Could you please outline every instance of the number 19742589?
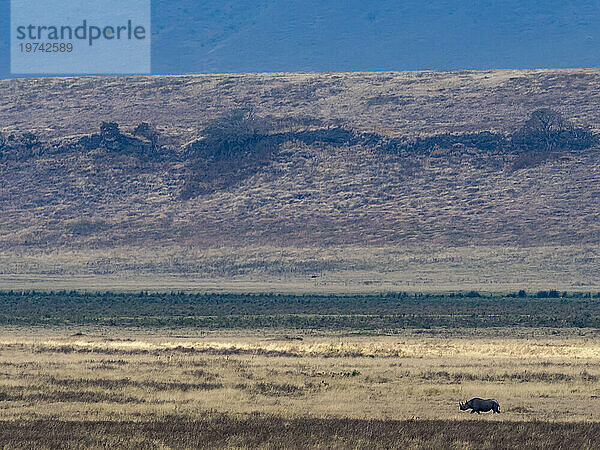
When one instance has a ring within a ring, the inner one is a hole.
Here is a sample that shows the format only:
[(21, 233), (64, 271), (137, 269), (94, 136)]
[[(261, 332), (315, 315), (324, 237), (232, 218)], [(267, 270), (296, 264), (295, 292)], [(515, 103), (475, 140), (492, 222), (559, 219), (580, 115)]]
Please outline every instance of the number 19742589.
[(52, 53), (63, 53), (67, 52), (69, 53), (73, 51), (73, 43), (42, 43), (32, 42), (30, 43), (20, 43), (19, 46), (21, 53), (33, 53), (37, 52)]

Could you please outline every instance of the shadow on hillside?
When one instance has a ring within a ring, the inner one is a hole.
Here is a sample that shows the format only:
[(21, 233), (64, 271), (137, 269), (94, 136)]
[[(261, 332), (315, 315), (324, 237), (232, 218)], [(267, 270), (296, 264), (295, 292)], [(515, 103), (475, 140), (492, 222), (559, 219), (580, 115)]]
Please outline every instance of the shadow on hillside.
[[(296, 129), (282, 131), (275, 128), (279, 124), (257, 116), (249, 109), (236, 109), (228, 112), (210, 123), (201, 133), (200, 138), (180, 148), (173, 148), (172, 141), (160, 135), (153, 125), (142, 123), (130, 132), (122, 132), (117, 123), (103, 122), (99, 133), (45, 143), (32, 133), (3, 135), (0, 131), (0, 162), (23, 161), (40, 156), (70, 154), (76, 152), (87, 153), (100, 162), (117, 158), (118, 164), (129, 164), (130, 170), (139, 170), (143, 164), (171, 161), (183, 164), (185, 168), (185, 179), (180, 195), (185, 200), (235, 186), (270, 163), (282, 144), (288, 142), (337, 147), (362, 146), (379, 153), (407, 158), (416, 157), (445, 157), (449, 151), (459, 154), (473, 149), (483, 154), (506, 155), (507, 167), (498, 167), (513, 171), (532, 167), (570, 151), (588, 149), (598, 144), (599, 138), (586, 128), (576, 127), (554, 110), (542, 109), (534, 111), (526, 122), (512, 133), (506, 134), (491, 132), (441, 134), (410, 139), (404, 137), (392, 138), (375, 133), (361, 133), (338, 126), (326, 128), (310, 128), (288, 121), (287, 127)], [(122, 157), (130, 158), (124, 163)]]

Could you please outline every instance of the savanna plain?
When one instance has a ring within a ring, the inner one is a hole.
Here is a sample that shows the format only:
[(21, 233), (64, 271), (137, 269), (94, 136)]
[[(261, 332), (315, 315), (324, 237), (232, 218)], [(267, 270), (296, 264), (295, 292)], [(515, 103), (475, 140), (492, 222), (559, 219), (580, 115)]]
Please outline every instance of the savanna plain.
[[(593, 295), (544, 292), (525, 297), (483, 295), (476, 292), (449, 295), (393, 294), (362, 296), (145, 294), (4, 292), (0, 346), (1, 398), (0, 439), (5, 447), (80, 448), (305, 447), (340, 448), (595, 448), (600, 429), (598, 403), (600, 392), (600, 333), (594, 325), (600, 316), (594, 307), (582, 309), (597, 302)], [(459, 410), (458, 403), (474, 397), (497, 398), (502, 414), (470, 414)], [(555, 326), (538, 326), (539, 321), (557, 319)], [(487, 328), (473, 326), (487, 317)], [(343, 307), (343, 315), (329, 310)]]

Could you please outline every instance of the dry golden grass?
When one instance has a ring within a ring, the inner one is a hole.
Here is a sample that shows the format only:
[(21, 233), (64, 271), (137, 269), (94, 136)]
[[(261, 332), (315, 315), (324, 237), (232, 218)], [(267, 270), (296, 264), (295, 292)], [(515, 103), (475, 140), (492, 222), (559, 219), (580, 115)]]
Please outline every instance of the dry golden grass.
[(121, 247), (98, 249), (14, 250), (0, 251), (0, 289), (70, 290), (97, 291), (109, 290), (132, 291), (146, 290), (164, 292), (175, 290), (221, 292), (351, 293), (356, 292), (443, 292), (474, 289), (486, 292), (515, 292), (522, 288), (530, 292), (550, 289), (577, 291), (600, 292), (600, 283), (596, 268), (600, 255), (600, 247), (596, 245), (542, 246), (533, 247), (493, 246), (443, 247), (425, 244), (420, 246), (357, 244), (319, 248), (308, 246), (221, 246), (216, 249), (177, 245), (166, 247)]
[[(122, 420), (155, 419), (171, 414), (199, 418), (208, 411), (238, 415), (262, 413), (288, 418), (309, 416), (320, 417), (374, 419), (425, 419), (507, 421), (600, 421), (600, 413), (596, 407), (600, 391), (600, 336), (594, 330), (491, 330), (487, 333), (472, 331), (463, 338), (458, 331), (440, 331), (432, 334), (413, 332), (391, 336), (359, 336), (293, 332), (235, 332), (203, 333), (196, 330), (185, 330), (152, 332), (141, 330), (110, 332), (100, 329), (82, 329), (84, 335), (63, 329), (5, 329), (0, 337), (0, 396), (3, 404), (0, 419)], [(477, 417), (458, 411), (458, 402), (475, 396), (498, 398), (503, 414)]]

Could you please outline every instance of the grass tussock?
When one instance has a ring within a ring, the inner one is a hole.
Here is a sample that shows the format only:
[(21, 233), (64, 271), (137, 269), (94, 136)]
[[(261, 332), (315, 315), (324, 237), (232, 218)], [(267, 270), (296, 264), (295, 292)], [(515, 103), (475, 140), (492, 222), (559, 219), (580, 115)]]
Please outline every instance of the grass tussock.
[(165, 382), (150, 380), (135, 381), (129, 378), (112, 379), (104, 378), (77, 378), (64, 378), (48, 377), (44, 380), (51, 385), (80, 388), (91, 387), (97, 387), (105, 389), (142, 388), (148, 388), (159, 391), (169, 391), (176, 390), (186, 392), (192, 390), (210, 390), (222, 388), (223, 385), (219, 383), (195, 382)]
[(450, 373), (446, 371), (428, 372), (421, 374), (422, 380), (433, 381), (438, 381), (452, 383), (459, 383), (469, 381), (502, 382), (516, 382), (521, 383), (530, 382), (561, 383), (578, 381), (587, 382), (598, 382), (600, 376), (591, 374), (584, 370), (578, 374), (571, 374), (558, 372), (536, 371), (526, 371), (520, 372), (496, 374), (461, 372)]
[(21, 389), (17, 390), (13, 388), (9, 390), (0, 391), (0, 401), (11, 402), (24, 402), (36, 404), (43, 403), (69, 403), (73, 402), (86, 403), (102, 403), (106, 402), (119, 404), (130, 403), (144, 403), (145, 399), (115, 393), (86, 390), (68, 391), (58, 390), (35, 392), (28, 392)]

